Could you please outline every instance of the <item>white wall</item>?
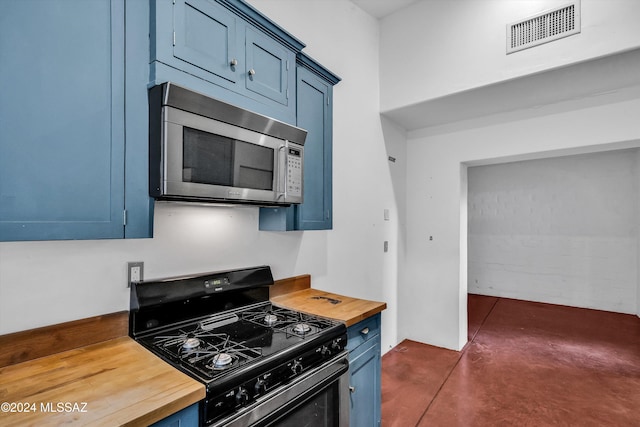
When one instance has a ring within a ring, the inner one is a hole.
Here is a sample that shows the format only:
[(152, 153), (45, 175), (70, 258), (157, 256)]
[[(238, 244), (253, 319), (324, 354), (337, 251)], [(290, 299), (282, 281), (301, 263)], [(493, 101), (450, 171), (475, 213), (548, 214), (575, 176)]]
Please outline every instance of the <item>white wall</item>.
[[(307, 44), (305, 52), (343, 79), (334, 88), (334, 131), (333, 164), (334, 230), (326, 234), (327, 246), (327, 274), (315, 277), (314, 286), (356, 297), (388, 302), (388, 309), (382, 313), (382, 350), (386, 351), (397, 343), (397, 307), (395, 303), (397, 283), (398, 246), (401, 238), (404, 183), (398, 175), (400, 169), (404, 175), (403, 163), (405, 155), (404, 136), (391, 125), (383, 127), (379, 113), (379, 23), (348, 0), (251, 0), (250, 3)], [(397, 164), (390, 164), (387, 159), (388, 154), (398, 158)], [(384, 221), (384, 209), (390, 209), (390, 221)], [(389, 252), (383, 253), (384, 240), (389, 240)]]
[[(633, 22), (640, 13), (640, 3), (632, 0), (582, 0), (582, 34), (506, 56), (506, 24), (566, 3), (554, 0), (457, 0), (420, 1), (381, 20), (380, 60), (381, 112), (404, 111), (413, 116), (406, 120), (415, 129), (418, 113), (431, 110), (413, 107), (430, 103), (436, 108), (449, 107), (451, 118), (439, 122), (452, 124), (409, 131), (407, 135), (406, 257), (399, 267), (398, 304), (398, 339), (407, 338), (458, 350), (466, 343), (467, 247), (467, 166), (638, 146), (640, 135), (638, 122), (640, 91), (634, 79), (617, 86), (611, 81), (612, 90), (587, 89), (578, 96), (561, 97), (546, 104), (534, 103), (503, 113), (483, 116), (476, 111), (475, 119), (456, 120), (456, 108), (438, 99), (453, 99), (465, 110), (465, 100), (483, 101), (462, 96), (481, 92), (472, 90), (519, 78), (524, 82), (545, 81), (525, 78), (551, 70), (640, 47), (640, 28)], [(482, 92), (490, 105), (495, 101), (488, 89)], [(536, 90), (534, 86), (527, 95), (535, 99)], [(601, 78), (605, 81), (609, 74), (603, 71)]]
[(632, 149), (472, 167), (468, 167), (468, 291), (473, 293), (635, 314), (638, 279), (638, 223), (639, 213), (637, 149)]
[(467, 269), (466, 166), (620, 148), (640, 146), (640, 126), (637, 119), (640, 114), (640, 98), (635, 90), (625, 96), (617, 95), (616, 99), (604, 100), (600, 106), (583, 108), (578, 104), (559, 113), (553, 106), (540, 109), (525, 119), (515, 114), (481, 119), (454, 127), (449, 126), (439, 129), (425, 129), (408, 133), (407, 160), (407, 253), (402, 281), (399, 285), (399, 339), (408, 338), (448, 348), (459, 349), (466, 343), (466, 319)]
[[(276, 279), (309, 273), (314, 287), (361, 298), (387, 301), (390, 308), (383, 313), (383, 351), (396, 343), (396, 299), (398, 245), (402, 218), (399, 206), (397, 167), (388, 163), (388, 151), (404, 163), (403, 135), (390, 126), (384, 131), (391, 135), (386, 143), (378, 110), (379, 101), (378, 50), (379, 27), (377, 21), (346, 0), (311, 0), (303, 2), (292, 0), (254, 0), (252, 4), (308, 45), (305, 51), (343, 79), (334, 89), (334, 160), (333, 164), (334, 230), (281, 233), (258, 231), (258, 208), (216, 208), (163, 203), (156, 206), (154, 239), (137, 240), (41, 242), (0, 242), (0, 334), (111, 312), (128, 309), (129, 304), (126, 274), (126, 261), (145, 261), (145, 278), (150, 278), (263, 264), (271, 265)], [(391, 221), (383, 221), (383, 209), (390, 209)], [(383, 253), (383, 240), (389, 240), (391, 251)]]
[[(638, 250), (638, 255), (637, 264), (638, 268), (637, 273), (639, 277), (636, 293), (636, 313), (640, 318), (640, 214), (637, 219), (638, 223), (637, 225), (638, 229), (639, 238), (638, 247), (637, 252)], [(638, 174), (636, 183), (640, 189), (640, 149), (636, 153), (636, 160), (638, 167)], [(638, 209), (640, 212), (640, 194), (638, 200)]]
[(636, 23), (640, 13), (640, 2), (636, 0), (581, 0), (582, 33), (506, 56), (506, 25), (546, 10), (567, 4), (560, 0), (430, 0), (418, 2), (383, 19), (381, 23), (381, 111), (386, 111), (467, 90), (639, 47), (640, 43), (640, 26)]

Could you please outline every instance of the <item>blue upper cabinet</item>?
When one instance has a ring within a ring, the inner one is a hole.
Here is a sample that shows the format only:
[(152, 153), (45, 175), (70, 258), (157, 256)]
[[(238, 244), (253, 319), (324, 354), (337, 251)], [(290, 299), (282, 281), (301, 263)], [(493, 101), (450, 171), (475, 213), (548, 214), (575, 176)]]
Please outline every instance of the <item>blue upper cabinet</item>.
[(250, 110), (290, 123), (295, 123), (295, 56), (305, 45), (241, 0), (176, 0), (175, 3), (151, 1), (151, 78), (153, 85), (170, 81)]
[(261, 230), (270, 231), (315, 230), (326, 230), (332, 228), (332, 101), (333, 86), (341, 80), (305, 54), (298, 54), (296, 91), (297, 95), (297, 126), (308, 131), (304, 147), (304, 200), (302, 204), (286, 208), (261, 208), (259, 225)]
[[(33, 3), (17, 0), (3, 2), (0, 23), (0, 241), (19, 240), (94, 239), (125, 237), (125, 158), (127, 154), (125, 142), (125, 5), (123, 0), (39, 2), (35, 8)], [(147, 210), (142, 229), (131, 233), (141, 237), (150, 235), (149, 198), (143, 194), (142, 209)]]
[(246, 88), (250, 91), (286, 106), (289, 105), (289, 86), (293, 87), (295, 83), (295, 54), (290, 50), (284, 48), (281, 44), (250, 27), (246, 27), (246, 65), (247, 71)]
[[(194, 72), (199, 72), (199, 70), (193, 70), (192, 67), (199, 68), (207, 79), (216, 82), (219, 78), (234, 85), (238, 79), (238, 55), (239, 47), (236, 42), (237, 18), (226, 9), (214, 2), (197, 2), (178, 0), (174, 7), (174, 19), (173, 56), (185, 62), (184, 66)], [(168, 63), (172, 62), (172, 57), (160, 58)], [(159, 54), (166, 53), (160, 49)]]
[(305, 192), (304, 203), (296, 207), (296, 228), (303, 230), (332, 229), (332, 123), (331, 104), (332, 87), (330, 83), (319, 77), (307, 68), (301, 67), (298, 70), (298, 126), (308, 130), (308, 135), (305, 144), (304, 183)]

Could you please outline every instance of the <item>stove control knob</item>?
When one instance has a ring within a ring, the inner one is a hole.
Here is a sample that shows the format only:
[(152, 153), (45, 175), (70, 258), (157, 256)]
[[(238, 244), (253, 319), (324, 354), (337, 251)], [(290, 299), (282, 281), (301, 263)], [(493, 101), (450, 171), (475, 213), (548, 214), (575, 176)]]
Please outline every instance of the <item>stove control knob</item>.
[(265, 380), (263, 379), (258, 379), (255, 384), (255, 393), (259, 395), (259, 394), (263, 394), (266, 393), (267, 389), (267, 385)]
[(341, 349), (340, 339), (335, 339), (334, 341), (333, 339), (332, 346), (331, 344), (332, 349), (336, 351), (340, 351)]
[(243, 387), (239, 387), (239, 388), (235, 396), (236, 400), (236, 402), (240, 405), (246, 404), (249, 400), (249, 396), (247, 390)]
[(330, 356), (331, 354), (331, 350), (325, 345), (323, 345), (321, 349), (321, 354), (323, 357)]
[(303, 369), (302, 364), (298, 361), (294, 361), (292, 364), (291, 369), (293, 374), (296, 375), (300, 374), (301, 373)]

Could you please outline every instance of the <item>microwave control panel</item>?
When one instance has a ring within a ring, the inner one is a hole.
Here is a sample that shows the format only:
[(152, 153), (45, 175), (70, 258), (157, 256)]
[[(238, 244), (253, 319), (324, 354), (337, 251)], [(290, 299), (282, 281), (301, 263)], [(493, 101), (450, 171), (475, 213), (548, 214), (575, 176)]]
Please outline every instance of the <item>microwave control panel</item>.
[(297, 148), (289, 147), (287, 153), (287, 184), (286, 182), (287, 190), (287, 194), (290, 196), (302, 197), (302, 183), (303, 179), (302, 170), (302, 150)]

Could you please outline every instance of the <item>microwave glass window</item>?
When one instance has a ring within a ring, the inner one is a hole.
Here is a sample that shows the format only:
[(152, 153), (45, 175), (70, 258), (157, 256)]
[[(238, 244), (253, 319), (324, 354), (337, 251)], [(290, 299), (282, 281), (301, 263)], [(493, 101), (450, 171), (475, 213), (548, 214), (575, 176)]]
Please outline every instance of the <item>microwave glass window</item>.
[(241, 141), (236, 141), (235, 148), (234, 177), (234, 185), (238, 187), (266, 190), (273, 190), (274, 166), (274, 150), (270, 148)]
[(274, 149), (190, 128), (183, 127), (183, 181), (188, 182), (265, 190), (273, 190), (274, 170)]
[(233, 166), (232, 168), (234, 140), (226, 137), (184, 127), (183, 130), (183, 181), (198, 183), (229, 186), (233, 185)]

